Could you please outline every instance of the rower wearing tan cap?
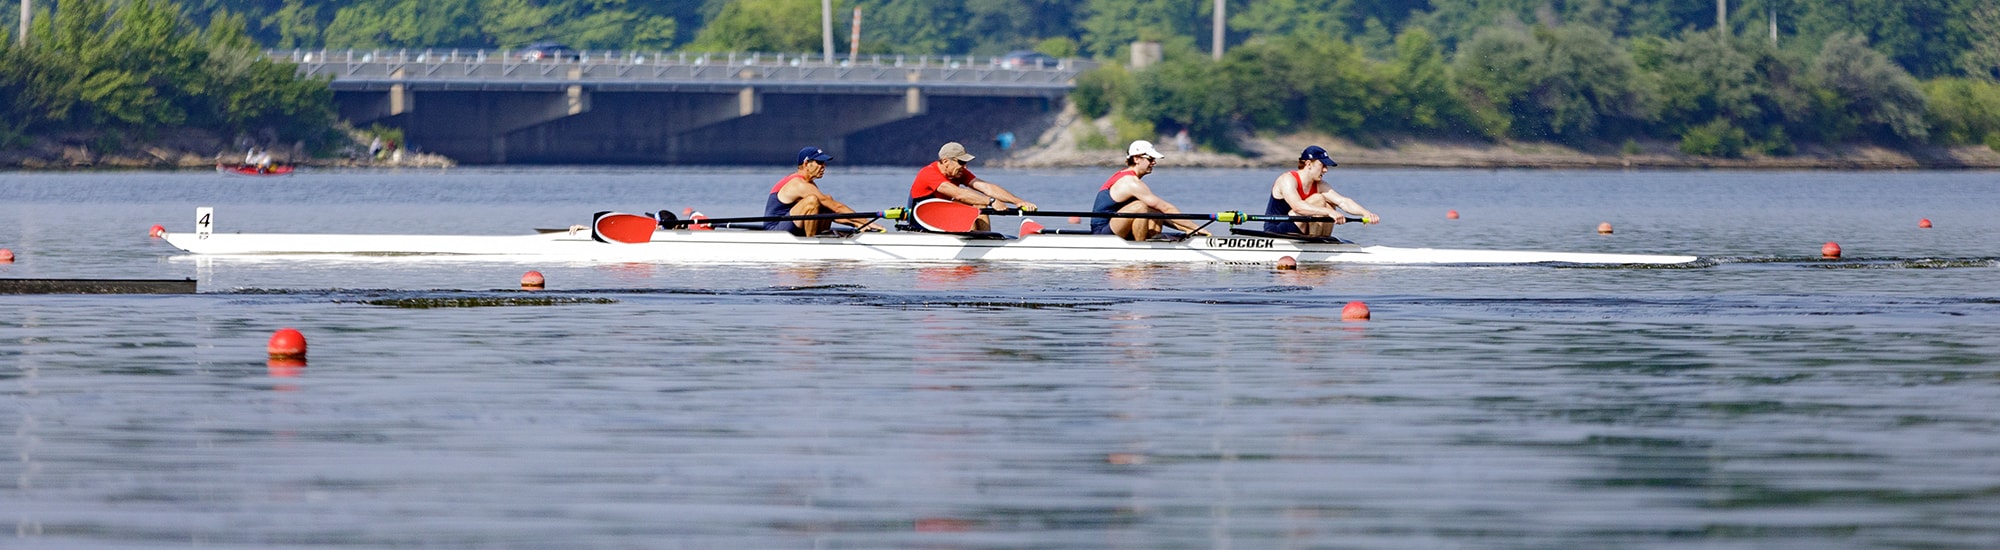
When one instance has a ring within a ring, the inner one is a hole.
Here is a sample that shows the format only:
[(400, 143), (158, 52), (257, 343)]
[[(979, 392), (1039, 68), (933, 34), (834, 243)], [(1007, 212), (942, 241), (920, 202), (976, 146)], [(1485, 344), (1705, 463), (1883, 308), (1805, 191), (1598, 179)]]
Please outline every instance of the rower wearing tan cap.
[[(951, 142), (943, 145), (939, 151), (938, 160), (921, 169), (914, 179), (910, 194), (910, 204), (913, 208), (918, 202), (933, 198), (949, 200), (982, 208), (1003, 209), (1010, 203), (1020, 210), (1031, 211), (1038, 209), (1037, 205), (1016, 196), (996, 184), (980, 179), (967, 169), (967, 163), (975, 158), (960, 143)], [(981, 231), (989, 230), (989, 224), (985, 216), (981, 216), (974, 229)]]

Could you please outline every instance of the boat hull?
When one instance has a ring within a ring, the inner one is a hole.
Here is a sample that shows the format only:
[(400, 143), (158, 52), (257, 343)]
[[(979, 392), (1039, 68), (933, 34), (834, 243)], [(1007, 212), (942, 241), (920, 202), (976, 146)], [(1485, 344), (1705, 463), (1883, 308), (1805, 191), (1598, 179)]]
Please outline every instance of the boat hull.
[(255, 165), (218, 165), (217, 169), (220, 173), (251, 176), (282, 176), (289, 175), (294, 171), (295, 167), (288, 165), (275, 165), (260, 171)]
[(682, 262), (911, 261), (975, 261), (1158, 263), (1269, 263), (1287, 256), (1304, 263), (1422, 264), (1510, 264), (1555, 262), (1586, 264), (1676, 264), (1697, 261), (1695, 256), (1400, 248), (1339, 243), (1308, 243), (1272, 238), (1235, 236), (1195, 237), (1183, 242), (1132, 242), (1108, 235), (1031, 235), (1016, 239), (976, 239), (947, 234), (904, 232), (870, 233), (844, 238), (801, 238), (784, 232), (659, 230), (645, 243), (595, 242), (587, 232), (505, 236), (280, 234), (168, 234), (165, 239), (175, 247), (199, 255), (337, 255), (400, 256), (423, 255), (537, 258), (606, 261)]

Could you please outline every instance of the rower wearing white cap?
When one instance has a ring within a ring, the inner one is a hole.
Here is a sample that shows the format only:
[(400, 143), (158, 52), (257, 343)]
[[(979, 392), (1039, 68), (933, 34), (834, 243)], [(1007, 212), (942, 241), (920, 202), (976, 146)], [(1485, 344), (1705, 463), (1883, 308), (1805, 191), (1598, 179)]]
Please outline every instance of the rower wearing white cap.
[[(1149, 141), (1139, 140), (1130, 144), (1126, 161), (1127, 168), (1114, 174), (1101, 186), (1094, 203), (1093, 212), (1108, 213), (1154, 213), (1177, 214), (1181, 212), (1174, 205), (1154, 194), (1141, 178), (1153, 172), (1158, 160), (1164, 157)], [(1125, 218), (1093, 218), (1090, 223), (1093, 234), (1115, 234), (1127, 240), (1146, 240), (1158, 235), (1161, 229), (1161, 220)], [(1171, 220), (1176, 226), (1199, 235), (1206, 235), (1197, 224), (1187, 221)]]
[[(967, 167), (967, 163), (975, 158), (960, 143), (951, 142), (943, 145), (938, 154), (938, 160), (921, 169), (914, 179), (910, 194), (910, 204), (913, 208), (918, 202), (933, 198), (950, 200), (982, 208), (1003, 209), (1008, 202), (1020, 210), (1031, 211), (1038, 209), (1037, 205), (1014, 195), (998, 185), (978, 178)], [(975, 229), (981, 231), (989, 230), (989, 225), (985, 216), (980, 216)]]
[(1289, 222), (1265, 222), (1264, 231), (1275, 233), (1302, 234), (1312, 236), (1330, 236), (1334, 225), (1344, 223), (1346, 214), (1361, 216), (1367, 223), (1378, 223), (1379, 217), (1353, 200), (1334, 191), (1323, 179), (1327, 169), (1338, 165), (1321, 146), (1313, 145), (1303, 150), (1298, 162), (1298, 169), (1279, 176), (1269, 190), (1266, 215), (1280, 215), (1330, 217), (1331, 222), (1311, 222), (1300, 224)]

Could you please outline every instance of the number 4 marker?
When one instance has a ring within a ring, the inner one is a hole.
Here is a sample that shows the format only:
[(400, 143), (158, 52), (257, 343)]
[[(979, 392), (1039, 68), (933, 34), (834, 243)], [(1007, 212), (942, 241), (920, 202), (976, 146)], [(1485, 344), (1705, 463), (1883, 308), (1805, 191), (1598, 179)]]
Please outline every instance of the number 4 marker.
[(196, 213), (196, 234), (199, 239), (206, 239), (211, 234), (213, 229), (212, 225), (213, 207), (198, 207)]

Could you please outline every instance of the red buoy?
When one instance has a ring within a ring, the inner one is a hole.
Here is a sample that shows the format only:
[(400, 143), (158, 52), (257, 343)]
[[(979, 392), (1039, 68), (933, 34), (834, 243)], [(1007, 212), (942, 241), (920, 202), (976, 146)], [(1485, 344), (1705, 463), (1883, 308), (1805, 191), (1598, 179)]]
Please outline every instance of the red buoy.
[(1933, 227), (1932, 221), (1927, 218), (1923, 218), (1918, 222), (1918, 227), (1928, 229)]
[(1351, 301), (1344, 306), (1342, 313), (1342, 319), (1351, 321), (1360, 320), (1367, 320), (1371, 319), (1371, 311), (1365, 303), (1360, 301)]
[(1295, 270), (1298, 266), (1297, 260), (1291, 256), (1282, 256), (1276, 263), (1276, 269), (1283, 270)]
[(280, 329), (273, 334), (267, 345), (267, 352), (270, 357), (277, 358), (302, 358), (306, 355), (307, 349), (306, 340), (299, 331), (289, 327)]
[(1614, 232), (1613, 227), (1609, 222), (1602, 222), (1597, 228), (1597, 232), (1600, 234), (1611, 234)]
[(521, 285), (523, 289), (538, 289), (545, 288), (546, 282), (545, 277), (538, 271), (531, 270), (525, 273), (521, 279)]
[(1445, 218), (1455, 220), (1460, 218), (1460, 214), (1454, 209), (1452, 210), (1448, 210)]
[(1839, 258), (1842, 254), (1842, 249), (1836, 242), (1827, 242), (1822, 246), (1821, 251), (1823, 258)]
[(163, 226), (159, 224), (156, 224), (150, 227), (149, 236), (153, 238), (161, 238), (167, 233)]
[(15, 259), (14, 253), (10, 249), (0, 248), (0, 263), (12, 263)]
[(1070, 216), (1068, 219), (1069, 223), (1074, 224), (1078, 224), (1082, 221), (1080, 216)]

